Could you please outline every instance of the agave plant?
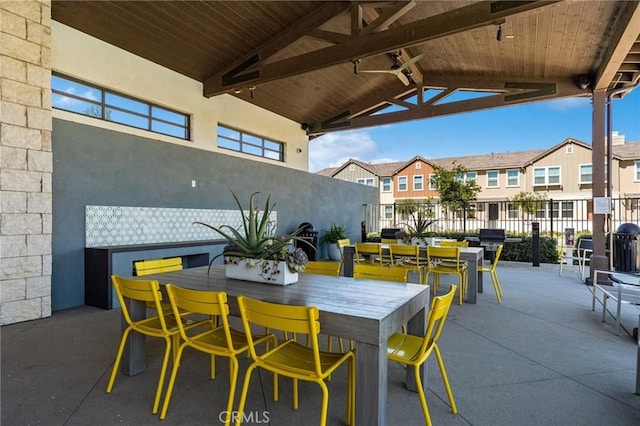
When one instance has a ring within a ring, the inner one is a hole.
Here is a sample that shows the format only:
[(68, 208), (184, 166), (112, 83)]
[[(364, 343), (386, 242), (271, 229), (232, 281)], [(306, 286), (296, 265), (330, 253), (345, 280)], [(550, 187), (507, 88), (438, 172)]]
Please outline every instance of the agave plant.
[(306, 254), (299, 247), (292, 254), (289, 249), (290, 244), (295, 240), (310, 244), (306, 239), (297, 237), (305, 228), (299, 228), (293, 233), (281, 236), (277, 236), (277, 227), (273, 228), (270, 216), (273, 207), (270, 203), (270, 196), (267, 197), (264, 208), (260, 210), (255, 204), (255, 198), (260, 192), (253, 193), (250, 198), (248, 212), (244, 210), (236, 194), (231, 192), (242, 216), (242, 228), (238, 230), (229, 225), (223, 225), (218, 227), (202, 222), (197, 221), (193, 223), (208, 227), (223, 236), (228, 242), (222, 253), (212, 259), (209, 265), (209, 269), (217, 257), (225, 255), (225, 262), (235, 262), (239, 259), (248, 259), (286, 261), (289, 268), (292, 272), (302, 271), (308, 260)]

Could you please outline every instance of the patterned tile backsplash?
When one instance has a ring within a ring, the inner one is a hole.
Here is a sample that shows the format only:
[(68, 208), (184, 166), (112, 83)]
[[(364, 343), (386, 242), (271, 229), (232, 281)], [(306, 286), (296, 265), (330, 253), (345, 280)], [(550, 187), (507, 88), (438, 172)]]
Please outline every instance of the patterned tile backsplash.
[[(205, 226), (194, 224), (195, 220), (218, 227), (222, 225), (229, 225), (237, 229), (242, 228), (242, 216), (238, 210), (219, 210), (175, 208), (132, 207), (118, 206), (86, 206), (85, 216), (86, 242), (86, 247), (97, 247), (161, 243), (219, 239), (224, 237)], [(277, 213), (272, 211), (271, 220), (275, 225), (277, 218)]]

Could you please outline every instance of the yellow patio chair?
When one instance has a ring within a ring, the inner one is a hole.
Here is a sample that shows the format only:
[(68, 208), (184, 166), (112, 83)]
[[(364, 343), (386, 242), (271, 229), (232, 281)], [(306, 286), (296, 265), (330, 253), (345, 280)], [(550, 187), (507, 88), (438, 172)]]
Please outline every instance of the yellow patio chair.
[[(136, 276), (144, 276), (159, 273), (178, 271), (183, 270), (182, 257), (172, 257), (174, 258), (159, 259), (140, 261), (134, 263)], [(170, 303), (162, 301), (161, 305), (165, 313), (171, 313), (172, 311)], [(147, 309), (155, 309), (153, 302), (147, 302)]]
[[(297, 394), (298, 396), (297, 379), (317, 383), (323, 392), (320, 425), (326, 425), (329, 397), (325, 379), (344, 363), (348, 365), (348, 374), (344, 423), (352, 426), (355, 421), (355, 358), (353, 352), (339, 353), (319, 351), (318, 336), (320, 332), (319, 311), (317, 307), (299, 306), (276, 304), (253, 299), (245, 296), (238, 296), (238, 303), (243, 324), (247, 335), (252, 363), (247, 370), (238, 409), (237, 425), (241, 425), (252, 372), (256, 367), (294, 379), (294, 410), (298, 407)], [(301, 345), (292, 339), (285, 340), (261, 355), (256, 352), (255, 343), (250, 333), (252, 325), (309, 335), (310, 339), (310, 347)], [(274, 375), (274, 400), (278, 400), (278, 380)]]
[(366, 279), (407, 283), (408, 279), (408, 269), (400, 268), (386, 267), (375, 264), (356, 264), (354, 267), (353, 278)]
[(468, 265), (460, 259), (460, 247), (443, 247), (427, 246), (427, 252), (428, 266), (426, 274), (425, 282), (428, 282), (428, 277), (430, 273), (434, 273), (434, 294), (436, 294), (437, 289), (441, 275), (453, 274), (458, 276), (459, 280), (459, 304), (462, 305), (463, 300), (463, 296), (466, 292), (467, 287), (468, 269)]
[(383, 262), (382, 247), (382, 243), (354, 243), (355, 257), (355, 264), (377, 264), (382, 267), (386, 262)]
[[(440, 246), (443, 247), (468, 247), (469, 245), (469, 241), (461, 241), (445, 239), (440, 241)], [(441, 264), (449, 266), (456, 266), (446, 259), (442, 259)], [(464, 260), (460, 261), (465, 264), (468, 263)]]
[[(341, 267), (341, 263), (334, 262), (308, 261), (303, 272), (306, 273), (339, 277)], [(332, 336), (327, 336), (327, 350), (332, 352)], [(339, 347), (341, 352), (344, 352), (344, 345), (342, 339), (338, 337), (338, 341)]]
[(338, 277), (340, 273), (341, 266), (341, 262), (332, 262), (312, 261), (308, 261), (303, 272), (306, 273), (331, 276)]
[[(180, 335), (175, 315), (171, 314), (167, 315), (163, 311), (161, 305), (162, 297), (158, 281), (152, 280), (140, 280), (126, 279), (112, 274), (112, 281), (122, 310), (122, 314), (127, 326), (123, 332), (110, 378), (105, 392), (111, 393), (129, 334), (133, 331), (151, 337), (165, 339), (166, 345), (152, 411), (154, 414), (158, 412), (159, 404), (170, 354), (173, 346), (174, 352), (174, 363), (175, 361), (175, 351), (178, 347)], [(139, 320), (132, 320), (124, 299), (129, 299), (144, 302), (152, 302), (159, 315)], [(189, 329), (205, 323), (202, 322), (190, 324)]]
[(482, 266), (478, 268), (479, 272), (487, 272), (490, 274), (496, 295), (498, 303), (501, 303), (503, 293), (496, 270), (497, 264), (503, 248), (503, 245), (498, 245), (493, 262), (490, 266)]
[(457, 413), (457, 409), (444, 364), (437, 342), (440, 336), (456, 290), (456, 286), (451, 284), (451, 289), (446, 295), (435, 297), (432, 302), (427, 321), (427, 328), (424, 336), (416, 336), (403, 333), (395, 333), (388, 339), (387, 348), (388, 360), (397, 362), (413, 368), (417, 390), (420, 400), (426, 425), (432, 425), (420, 374), (420, 368), (434, 351), (436, 356), (453, 415)]
[[(228, 321), (229, 309), (226, 292), (200, 291), (186, 289), (168, 284), (166, 288), (170, 302), (183, 342), (178, 348), (160, 416), (160, 419), (165, 419), (184, 349), (188, 347), (207, 354), (211, 355), (211, 378), (215, 379), (215, 355), (229, 358), (230, 384), (226, 410), (225, 426), (230, 424), (239, 367), (237, 355), (247, 351), (249, 347), (245, 333), (231, 328)], [(194, 333), (188, 334), (185, 322), (180, 315), (180, 311), (187, 311), (194, 315), (217, 317), (219, 326)], [(276, 340), (275, 335), (254, 336), (254, 345), (270, 341), (275, 344)]]
[(419, 282), (424, 284), (424, 276), (427, 265), (425, 261), (420, 258), (420, 247), (416, 245), (404, 245), (392, 244), (388, 246), (391, 260), (391, 266), (394, 268), (401, 268), (417, 272), (419, 276)]

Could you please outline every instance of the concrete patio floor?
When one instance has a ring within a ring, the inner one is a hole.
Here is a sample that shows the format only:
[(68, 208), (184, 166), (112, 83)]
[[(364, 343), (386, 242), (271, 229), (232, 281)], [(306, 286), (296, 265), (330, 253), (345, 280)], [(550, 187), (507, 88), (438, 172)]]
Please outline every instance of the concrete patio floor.
[[(577, 277), (577, 267), (565, 268), (562, 278), (558, 274), (558, 264), (533, 267), (529, 264), (501, 262), (498, 269), (505, 295), (503, 303), (498, 306), (488, 274), (476, 305), (453, 305), (440, 344), (459, 412), (455, 415), (451, 413), (434, 356), (429, 361), (429, 390), (427, 398), (434, 425), (640, 425), (640, 395), (635, 394), (637, 344), (627, 332), (615, 335), (613, 318), (601, 323), (601, 305), (591, 312), (591, 290)], [(51, 318), (5, 326), (1, 330), (1, 403), (0, 424), (5, 425), (191, 425), (220, 424), (219, 417), (225, 406), (228, 387), (228, 363), (219, 359), (217, 380), (208, 380), (208, 358), (190, 351), (184, 356), (166, 421), (150, 412), (162, 354), (162, 343), (148, 338), (147, 371), (135, 377), (118, 376), (112, 394), (106, 394), (105, 390), (120, 336), (120, 310), (105, 311), (88, 306), (55, 313)], [(316, 385), (300, 383), (300, 409), (291, 409), (291, 380), (280, 378), (280, 402), (272, 401), (272, 376), (263, 372), (252, 377), (247, 412), (253, 413), (254, 421), (246, 424), (309, 425), (318, 423), (321, 394)], [(399, 364), (389, 363), (387, 425), (424, 425), (418, 395), (404, 389), (404, 370)], [(330, 382), (329, 425), (343, 424), (345, 371), (341, 369)], [(622, 324), (629, 333), (638, 323), (638, 308), (624, 304)], [(243, 357), (240, 369), (240, 383), (250, 360)]]

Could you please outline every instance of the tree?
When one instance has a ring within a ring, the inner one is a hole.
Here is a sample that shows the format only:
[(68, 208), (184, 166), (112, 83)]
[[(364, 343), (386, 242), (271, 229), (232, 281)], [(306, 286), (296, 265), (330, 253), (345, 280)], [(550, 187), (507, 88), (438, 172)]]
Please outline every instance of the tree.
[(460, 211), (465, 212), (470, 209), (471, 205), (476, 199), (478, 194), (481, 190), (475, 179), (466, 179), (467, 169), (463, 166), (454, 162), (451, 170), (438, 166), (434, 166), (435, 174), (432, 178), (431, 181), (436, 188), (440, 195), (440, 202), (445, 209), (451, 211), (455, 220), (456, 212)]
[(528, 219), (533, 214), (546, 202), (547, 198), (546, 193), (536, 193), (521, 191), (510, 199), (508, 200), (522, 211), (522, 224), (524, 230), (525, 220), (525, 213)]

